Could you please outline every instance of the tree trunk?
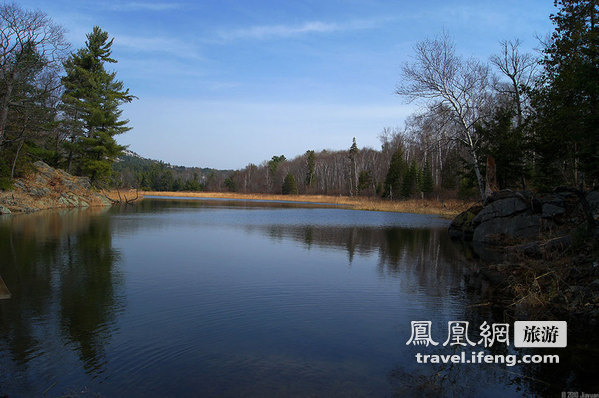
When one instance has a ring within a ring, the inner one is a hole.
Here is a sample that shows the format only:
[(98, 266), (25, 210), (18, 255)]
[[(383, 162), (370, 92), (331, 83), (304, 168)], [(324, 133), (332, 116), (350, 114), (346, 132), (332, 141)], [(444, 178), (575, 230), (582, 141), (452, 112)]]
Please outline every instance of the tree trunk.
[(24, 145), (24, 140), (21, 140), (21, 141), (18, 147), (15, 157), (13, 161), (11, 172), (11, 179), (15, 178), (14, 177), (14, 176), (16, 165), (20, 151), (21, 150), (23, 145)]
[(473, 158), (473, 165), (476, 177), (480, 195), (481, 196), (481, 200), (485, 201), (485, 186), (479, 166), (478, 161), (478, 157), (473, 147), (470, 150), (472, 158)]
[(2, 150), (2, 146), (4, 142), (6, 133), (5, 131), (7, 122), (9, 106), (10, 99), (12, 92), (13, 86), (12, 79), (10, 79), (6, 89), (6, 93), (2, 103), (2, 108), (0, 114), (0, 153)]

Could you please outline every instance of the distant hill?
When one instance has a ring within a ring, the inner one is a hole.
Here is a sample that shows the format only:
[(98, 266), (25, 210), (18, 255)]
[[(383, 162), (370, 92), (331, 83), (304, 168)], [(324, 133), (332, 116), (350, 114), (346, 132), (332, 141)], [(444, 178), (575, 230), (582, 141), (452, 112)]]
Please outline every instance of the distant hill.
[(174, 165), (158, 160), (146, 158), (128, 149), (113, 163), (113, 183), (122, 187), (161, 191), (187, 191), (220, 190), (224, 180), (234, 170), (222, 170), (210, 168), (190, 167)]

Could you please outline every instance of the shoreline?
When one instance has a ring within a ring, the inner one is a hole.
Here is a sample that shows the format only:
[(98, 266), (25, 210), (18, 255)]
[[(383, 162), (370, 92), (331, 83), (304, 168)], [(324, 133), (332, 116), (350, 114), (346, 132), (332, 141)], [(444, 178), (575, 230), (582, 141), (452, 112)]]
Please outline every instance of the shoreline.
[(468, 208), (473, 203), (453, 199), (442, 201), (431, 199), (414, 199), (394, 201), (375, 198), (322, 195), (295, 195), (239, 193), (229, 192), (185, 192), (153, 191), (139, 191), (140, 200), (145, 196), (161, 196), (195, 198), (233, 199), (250, 200), (317, 203), (337, 205), (342, 205), (354, 210), (379, 211), (435, 215), (446, 218), (452, 218)]

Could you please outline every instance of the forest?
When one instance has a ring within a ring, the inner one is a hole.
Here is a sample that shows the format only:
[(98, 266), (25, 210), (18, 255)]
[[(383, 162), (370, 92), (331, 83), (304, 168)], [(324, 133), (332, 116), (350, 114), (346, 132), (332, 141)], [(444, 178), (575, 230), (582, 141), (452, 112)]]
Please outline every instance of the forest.
[[(290, 159), (276, 153), (271, 159), (233, 171), (178, 167), (155, 161), (141, 162), (137, 157), (125, 154), (115, 137), (129, 130), (128, 121), (122, 119), (120, 105), (136, 99), (106, 66), (117, 61), (111, 57), (112, 39), (97, 26), (88, 34), (85, 47), (71, 53), (62, 28), (54, 23), (41, 11), (27, 11), (14, 4), (0, 6), (1, 53), (0, 98), (0, 178), (3, 189), (10, 187), (11, 179), (26, 174), (34, 161), (40, 160), (78, 175), (88, 176), (94, 185), (170, 191), (228, 191), (254, 193), (284, 193), (381, 196), (391, 199), (434, 197), (484, 198), (488, 191), (506, 188), (546, 190), (559, 185), (588, 188), (597, 186), (599, 175), (599, 30), (597, 26), (599, 4), (592, 0), (561, 0), (555, 2), (556, 12), (549, 16), (555, 28), (551, 35), (539, 40), (540, 52), (526, 53), (519, 39), (501, 41), (488, 60), (461, 57), (450, 34), (444, 32), (436, 37), (422, 40), (415, 45), (411, 59), (398, 73), (397, 94), (420, 109), (408, 118), (402, 127), (381, 127), (379, 148), (360, 148), (355, 139), (348, 138), (346, 150), (326, 150), (307, 147), (305, 153)], [(493, 181), (486, 181), (487, 168), (492, 168)]]
[(32, 163), (39, 160), (77, 175), (87, 176), (94, 185), (109, 184), (114, 160), (121, 154), (125, 147), (117, 143), (115, 136), (130, 130), (127, 120), (122, 119), (120, 106), (135, 99), (116, 77), (116, 73), (107, 69), (107, 65), (118, 62), (110, 56), (113, 41), (106, 32), (96, 26), (88, 35), (84, 47), (69, 53), (70, 44), (66, 42), (64, 28), (56, 24), (42, 11), (27, 11), (15, 4), (3, 3), (0, 7), (0, 184), (4, 189), (10, 187), (13, 178), (22, 176), (31, 171)]

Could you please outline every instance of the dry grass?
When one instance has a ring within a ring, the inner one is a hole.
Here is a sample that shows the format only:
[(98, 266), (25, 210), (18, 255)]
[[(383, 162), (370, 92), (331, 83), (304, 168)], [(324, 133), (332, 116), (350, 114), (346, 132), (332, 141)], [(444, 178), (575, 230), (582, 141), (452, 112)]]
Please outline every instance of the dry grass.
[[(263, 194), (249, 194), (225, 192), (147, 192), (139, 192), (140, 197), (144, 196), (161, 196), (184, 197), (213, 198), (240, 199), (248, 199), (274, 201), (293, 201), (342, 205), (346, 206), (352, 209), (361, 210), (430, 214), (451, 218), (470, 207), (474, 203), (455, 200), (444, 200), (446, 201), (412, 199), (412, 200), (393, 201), (376, 198), (317, 195), (285, 195)], [(134, 191), (131, 195), (127, 193), (127, 197), (135, 197)]]

